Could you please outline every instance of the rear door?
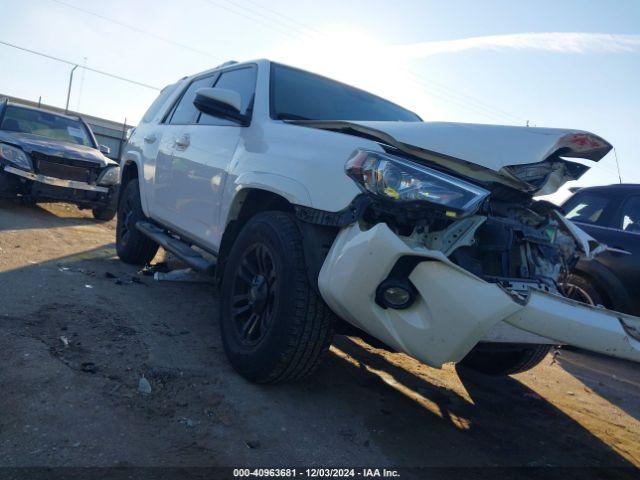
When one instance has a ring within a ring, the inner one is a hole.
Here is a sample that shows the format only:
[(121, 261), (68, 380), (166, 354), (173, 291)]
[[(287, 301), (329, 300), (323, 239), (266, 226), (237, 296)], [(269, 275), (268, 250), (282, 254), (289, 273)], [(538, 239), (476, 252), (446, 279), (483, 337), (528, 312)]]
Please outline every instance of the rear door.
[[(220, 224), (220, 206), (228, 169), (245, 128), (234, 122), (198, 112), (194, 122), (183, 127), (176, 145), (171, 163), (172, 188), (179, 190), (179, 198), (173, 199), (172, 207), (182, 228), (188, 231), (192, 238), (211, 250), (217, 251), (224, 226)], [(246, 115), (251, 113), (256, 82), (256, 66), (244, 66), (223, 70), (215, 79), (213, 87), (239, 92), (241, 99), (241, 114)]]

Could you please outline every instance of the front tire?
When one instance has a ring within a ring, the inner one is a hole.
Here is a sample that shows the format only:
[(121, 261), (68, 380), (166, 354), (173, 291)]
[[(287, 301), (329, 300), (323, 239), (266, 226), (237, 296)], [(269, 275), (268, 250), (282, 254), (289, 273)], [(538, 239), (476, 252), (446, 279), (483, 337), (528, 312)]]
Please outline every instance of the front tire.
[(505, 376), (524, 372), (533, 368), (543, 361), (543, 360), (553, 347), (552, 345), (538, 344), (517, 345), (501, 344), (486, 344), (480, 343), (470, 351), (458, 365), (489, 375), (498, 376)]
[(222, 342), (230, 363), (244, 378), (256, 383), (277, 383), (300, 380), (310, 375), (317, 367), (324, 353), (328, 350), (333, 334), (333, 314), (309, 283), (304, 257), (301, 233), (292, 215), (277, 211), (259, 213), (249, 220), (238, 236), (230, 252), (223, 275), (220, 308)]
[(144, 265), (150, 262), (155, 256), (159, 247), (156, 243), (141, 233), (136, 227), (136, 222), (148, 220), (142, 210), (138, 181), (137, 179), (133, 179), (126, 186), (119, 201), (117, 214), (116, 237), (116, 250), (120, 259), (126, 263), (137, 265)]
[(113, 219), (116, 215), (117, 211), (115, 209), (107, 208), (95, 208), (91, 210), (93, 215), (96, 220), (105, 221), (109, 221)]

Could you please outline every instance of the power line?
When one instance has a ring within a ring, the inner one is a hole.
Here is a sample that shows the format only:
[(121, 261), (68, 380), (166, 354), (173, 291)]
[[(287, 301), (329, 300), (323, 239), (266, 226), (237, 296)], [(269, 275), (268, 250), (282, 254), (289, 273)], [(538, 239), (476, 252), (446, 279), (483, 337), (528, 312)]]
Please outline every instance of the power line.
[[(234, 7), (225, 5), (213, 0), (202, 0), (209, 4), (259, 24), (276, 32), (296, 40), (300, 38), (291, 32), (292, 28), (299, 34), (314, 38), (318, 35), (329, 37), (329, 35), (313, 27), (304, 24), (286, 15), (271, 8), (265, 7), (252, 0), (246, 0), (257, 7), (269, 13), (272, 18), (265, 17), (264, 13), (256, 11), (248, 6), (244, 6), (233, 0), (223, 0)], [(433, 96), (446, 102), (452, 103), (460, 107), (474, 112), (493, 120), (525, 122), (524, 118), (519, 117), (481, 101), (469, 95), (458, 92), (414, 72), (406, 71)], [(140, 28), (66, 2), (62, 0), (50, 0), (55, 3), (81, 12), (162, 41), (211, 58), (217, 58), (207, 52), (173, 40)], [(287, 23), (273, 17), (283, 18)], [(435, 93), (433, 89), (438, 89)]]
[[(289, 31), (291, 27), (285, 25), (282, 31), (272, 24), (273, 20), (269, 19), (265, 19), (259, 16), (253, 16), (254, 12), (247, 8), (241, 7), (237, 4), (229, 2), (237, 7), (235, 9), (212, 0), (203, 0), (207, 3), (211, 5), (222, 9), (252, 21), (279, 33), (290, 37), (299, 41), (299, 37), (295, 36)], [(246, 15), (248, 11), (251, 15)], [(272, 23), (269, 23), (270, 20)]]
[(81, 65), (76, 62), (70, 61), (38, 51), (19, 46), (11, 43), (0, 40), (0, 44), (22, 51), (63, 63), (68, 65), (73, 66), (105, 76), (126, 82), (158, 91), (161, 90), (160, 88), (134, 80), (104, 71)]
[(216, 59), (218, 62), (220, 58), (215, 56), (210, 53), (173, 40), (171, 39), (157, 34), (140, 28), (134, 25), (131, 25), (109, 17), (60, 0), (49, 0), (62, 6), (79, 11), (85, 14), (90, 15), (108, 22), (112, 23), (139, 33), (190, 51), (202, 55)]
[[(512, 122), (525, 123), (526, 119), (512, 114), (492, 106), (475, 98), (463, 93), (457, 92), (437, 82), (428, 79), (411, 71), (406, 72), (415, 77), (416, 81), (426, 87), (428, 92), (435, 97), (445, 101), (480, 114), (488, 118), (502, 122), (506, 119)], [(330, 36), (326, 33), (306, 25), (273, 9), (262, 6), (252, 0), (245, 0), (252, 4), (275, 15), (279, 16), (296, 25), (296, 30), (310, 37), (314, 37), (318, 34), (326, 37)], [(241, 12), (249, 12), (253, 15), (258, 13), (246, 6), (242, 6), (233, 0), (224, 0), (228, 3), (230, 3), (242, 10), (239, 12), (232, 10), (212, 0), (203, 0), (211, 4), (215, 5), (251, 20), (256, 21), (265, 25), (265, 21), (277, 22), (278, 26), (290, 29), (291, 27), (285, 24), (281, 21), (262, 17), (258, 20), (254, 17), (250, 17)], [(266, 25), (279, 33), (283, 33), (280, 29), (273, 28), (273, 25)], [(434, 93), (433, 88), (439, 89), (439, 93)], [(288, 32), (285, 34), (297, 38)]]

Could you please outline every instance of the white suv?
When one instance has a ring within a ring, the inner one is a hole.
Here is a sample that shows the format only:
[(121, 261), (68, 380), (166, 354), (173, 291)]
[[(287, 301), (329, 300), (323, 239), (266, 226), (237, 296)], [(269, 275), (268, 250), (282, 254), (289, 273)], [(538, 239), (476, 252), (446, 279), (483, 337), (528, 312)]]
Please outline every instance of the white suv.
[(152, 260), (160, 244), (196, 269), (209, 271), (221, 281), (221, 331), (225, 350), (233, 366), (249, 380), (265, 383), (301, 379), (314, 370), (336, 331), (366, 335), (435, 367), (454, 361), (487, 373), (510, 374), (536, 366), (552, 345), (571, 344), (622, 358), (640, 360), (640, 319), (577, 302), (564, 295), (563, 283), (580, 257), (592, 257), (605, 248), (563, 217), (556, 207), (532, 196), (554, 192), (567, 181), (579, 178), (589, 167), (568, 157), (599, 161), (612, 147), (592, 133), (572, 130), (425, 122), (412, 112), (379, 97), (323, 77), (266, 60), (238, 64), (234, 61), (164, 88), (128, 141), (121, 166), (122, 186), (118, 212), (117, 251), (123, 261), (140, 265)]

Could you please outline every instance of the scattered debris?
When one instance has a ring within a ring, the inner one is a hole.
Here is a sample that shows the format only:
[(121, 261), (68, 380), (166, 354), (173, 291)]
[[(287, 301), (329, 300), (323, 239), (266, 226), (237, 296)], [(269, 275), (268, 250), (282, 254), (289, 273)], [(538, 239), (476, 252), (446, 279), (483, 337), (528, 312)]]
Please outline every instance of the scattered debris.
[(256, 440), (254, 441), (246, 441), (245, 443), (248, 448), (252, 449), (256, 449), (260, 447), (260, 442)]
[(69, 346), (69, 341), (67, 337), (63, 335), (64, 336), (60, 336), (59, 338), (66, 348), (67, 347)]
[(144, 285), (144, 283), (138, 276), (134, 275), (126, 274), (118, 276), (110, 272), (105, 272), (104, 276), (109, 279), (115, 279), (114, 283), (117, 285), (129, 285), (135, 283)]
[(153, 265), (147, 264), (137, 273), (144, 276), (153, 276), (157, 272), (166, 273), (170, 271), (169, 265), (165, 262), (160, 262)]
[(92, 362), (83, 362), (80, 367), (82, 371), (89, 373), (96, 373), (97, 371), (97, 366)]
[(139, 380), (138, 391), (143, 394), (151, 394), (152, 390), (151, 384), (150, 383), (146, 378), (143, 374)]
[(163, 272), (155, 272), (153, 278), (157, 281), (191, 282), (204, 282), (205, 280), (203, 276), (189, 267), (184, 269), (179, 269), (170, 271), (165, 273)]
[(85, 284), (85, 288), (92, 289), (93, 289), (93, 286), (89, 284)]
[(566, 394), (570, 396), (575, 396), (575, 392), (571, 391), (567, 391)]
[(188, 428), (192, 428), (195, 426), (195, 422), (189, 418), (183, 417), (178, 420), (179, 423), (183, 424)]

